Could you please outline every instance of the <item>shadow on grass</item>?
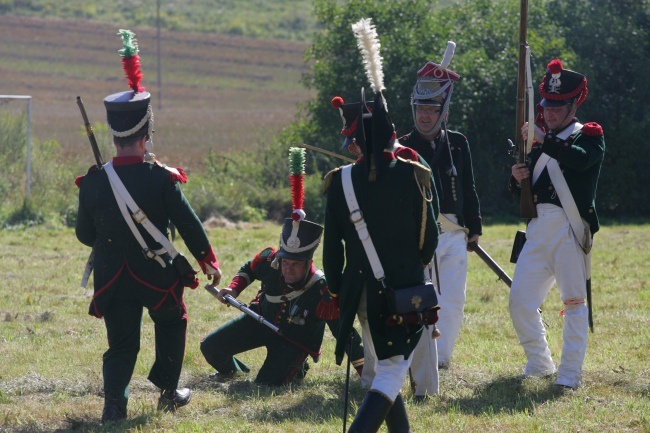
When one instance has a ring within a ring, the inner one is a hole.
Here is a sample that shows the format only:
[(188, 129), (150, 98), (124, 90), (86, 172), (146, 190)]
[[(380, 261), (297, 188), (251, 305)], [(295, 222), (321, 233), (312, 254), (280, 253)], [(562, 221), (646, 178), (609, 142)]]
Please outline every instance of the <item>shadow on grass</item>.
[[(270, 386), (256, 383), (247, 375), (239, 373), (229, 377), (217, 373), (207, 376), (197, 377), (186, 385), (192, 388), (222, 394), (233, 403), (252, 402), (247, 406), (251, 410), (246, 413), (239, 412), (239, 416), (246, 417), (252, 421), (266, 423), (282, 423), (288, 421), (300, 421), (312, 423), (320, 423), (336, 418), (341, 418), (343, 413), (345, 400), (345, 379), (338, 375), (312, 376), (302, 382), (284, 386)], [(367, 392), (362, 388), (356, 375), (351, 377), (348, 400), (348, 414), (353, 414)]]
[(501, 377), (493, 381), (482, 384), (474, 388), (473, 395), (469, 397), (462, 397), (449, 399), (447, 404), (455, 407), (460, 413), (475, 415), (481, 415), (505, 412), (514, 413), (533, 412), (536, 407), (546, 402), (558, 399), (573, 392), (565, 388), (556, 387), (550, 378), (539, 379), (520, 376)]
[(127, 419), (123, 421), (113, 422), (109, 422), (104, 425), (100, 423), (99, 417), (95, 418), (85, 417), (74, 417), (66, 416), (67, 427), (54, 430), (52, 431), (56, 433), (71, 432), (71, 431), (88, 433), (99, 432), (113, 432), (136, 431), (144, 431), (144, 427), (150, 424), (153, 415), (145, 414), (141, 414), (137, 416), (131, 416)]

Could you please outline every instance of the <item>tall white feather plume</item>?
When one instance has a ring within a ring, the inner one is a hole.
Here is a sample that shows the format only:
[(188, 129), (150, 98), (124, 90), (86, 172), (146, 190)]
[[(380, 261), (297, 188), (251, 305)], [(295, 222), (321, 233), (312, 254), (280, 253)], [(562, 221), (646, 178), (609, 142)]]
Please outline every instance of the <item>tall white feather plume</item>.
[(363, 19), (363, 18), (351, 26), (357, 40), (357, 44), (362, 56), (366, 74), (372, 89), (375, 93), (385, 89), (383, 82), (384, 78), (382, 62), (382, 58), (380, 55), (380, 44), (376, 30), (371, 18)]
[(451, 41), (448, 41), (446, 51), (440, 66), (444, 69), (447, 69), (454, 55), (454, 51), (456, 46), (455, 42)]

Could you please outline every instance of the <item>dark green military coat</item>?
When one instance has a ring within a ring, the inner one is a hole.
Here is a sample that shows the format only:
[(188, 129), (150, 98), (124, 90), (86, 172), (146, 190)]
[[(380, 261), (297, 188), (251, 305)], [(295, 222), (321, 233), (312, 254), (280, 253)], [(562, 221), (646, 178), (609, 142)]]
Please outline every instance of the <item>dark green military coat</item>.
[[(596, 189), (605, 152), (605, 143), (602, 128), (597, 124), (592, 122), (586, 124), (579, 130), (570, 135), (566, 140), (559, 139), (553, 132), (547, 133), (543, 143), (535, 143), (529, 155), (530, 160), (529, 167), (531, 178), (535, 165), (540, 157), (544, 153), (557, 160), (573, 197), (581, 217), (589, 223), (592, 235), (599, 230), (599, 222), (595, 207)], [(544, 168), (538, 179), (532, 186), (533, 199), (535, 203), (551, 203), (561, 207), (559, 199), (551, 182), (548, 170)], [(513, 177), (511, 177), (509, 185), (511, 191), (518, 198), (521, 191)], [(574, 127), (572, 122), (568, 127)]]
[[(458, 224), (469, 229), (468, 237), (475, 234), (482, 235), (482, 220), (479, 199), (476, 191), (471, 154), (467, 138), (459, 132), (447, 130), (449, 141), (449, 147), (443, 130), (435, 140), (436, 146), (435, 152), (430, 142), (415, 129), (412, 132), (399, 138), (401, 144), (415, 150), (431, 167), (440, 205), (440, 212), (454, 214), (458, 217)], [(450, 173), (451, 163), (450, 152), (457, 174)]]
[[(357, 164), (352, 167), (352, 180), (357, 199), (386, 276), (386, 284), (397, 289), (423, 283), (423, 268), (432, 258), (437, 244), (438, 232), (435, 214), (431, 203), (426, 204), (426, 215), (424, 245), (420, 251), (419, 244), (423, 210), (423, 199), (414, 176), (415, 164), (393, 159), (380, 163), (376, 182), (369, 182), (365, 164)], [(420, 338), (422, 327), (417, 325), (387, 326), (386, 322), (389, 312), (385, 292), (375, 278), (358, 234), (349, 217), (349, 209), (344, 196), (340, 168), (326, 175), (327, 200), (324, 237), (323, 264), (331, 293), (339, 297), (341, 316), (340, 336), (349, 335), (358, 307), (363, 286), (367, 288), (367, 303), (369, 324), (378, 359), (385, 359), (398, 355), (409, 356)], [(342, 361), (346, 338), (338, 338), (336, 350), (337, 364)], [(429, 173), (425, 169), (424, 178), (430, 181)]]
[[(79, 203), (76, 228), (76, 235), (80, 242), (94, 248), (94, 297), (89, 310), (90, 315), (102, 317), (115, 290), (115, 283), (120, 275), (127, 273), (144, 284), (148, 288), (143, 295), (148, 309), (176, 305), (182, 301), (183, 288), (180, 282), (180, 277), (167, 253), (163, 257), (168, 266), (164, 270), (158, 262), (145, 257), (140, 246), (125, 221), (115, 200), (105, 169), (91, 171), (77, 182), (79, 186)], [(198, 260), (204, 260), (211, 256), (216, 260), (204, 228), (180, 189), (179, 182), (184, 175), (179, 175), (159, 165), (145, 162), (139, 157), (114, 158), (114, 168), (135, 202), (145, 213), (149, 219), (163, 234), (168, 235), (170, 221), (174, 223), (192, 255)], [(135, 223), (150, 249), (155, 250), (161, 247), (140, 224)]]
[(316, 274), (317, 269), (312, 265), (307, 278), (308, 289), (295, 299), (280, 301), (276, 299), (297, 290), (301, 291), (305, 289), (305, 285), (298, 287), (292, 287), (286, 284), (279, 269), (273, 267), (272, 263), (276, 256), (276, 251), (270, 247), (261, 251), (253, 260), (248, 262), (241, 267), (235, 279), (231, 282), (230, 287), (240, 292), (253, 281), (258, 280), (262, 283), (260, 291), (250, 305), (251, 309), (261, 315), (279, 328), (284, 337), (303, 347), (313, 356), (319, 355), (324, 333), (326, 321), (338, 319), (338, 312), (335, 305), (331, 300), (326, 279), (322, 272), (315, 282), (309, 283), (310, 279)]

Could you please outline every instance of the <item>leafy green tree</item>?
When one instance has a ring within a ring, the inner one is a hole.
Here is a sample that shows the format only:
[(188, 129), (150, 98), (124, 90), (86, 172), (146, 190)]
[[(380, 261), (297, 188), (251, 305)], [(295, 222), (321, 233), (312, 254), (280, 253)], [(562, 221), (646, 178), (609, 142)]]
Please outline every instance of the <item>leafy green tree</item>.
[(576, 53), (576, 57), (572, 63), (567, 63), (566, 67), (585, 73), (588, 78), (589, 97), (578, 113), (583, 121), (595, 121), (603, 126), (607, 150), (599, 187), (599, 203), (604, 214), (613, 216), (650, 215), (650, 197), (646, 187), (650, 182), (650, 175), (645, 166), (645, 158), (650, 151), (650, 117), (648, 110), (650, 103), (650, 82), (647, 75), (650, 68), (650, 9), (646, 0), (576, 0), (569, 3), (558, 0), (553, 0), (548, 5), (549, 14), (558, 25), (562, 35)]
[[(321, 28), (307, 54), (312, 69), (303, 80), (317, 95), (306, 107), (308, 128), (293, 131), (307, 142), (337, 151), (341, 141), (339, 112), (330, 107), (331, 98), (338, 95), (349, 101), (359, 101), (361, 87), (369, 88), (350, 26), (363, 16), (373, 18), (381, 43), (388, 107), (399, 134), (409, 132), (413, 123), (409, 99), (418, 69), (427, 61), (440, 62), (448, 39), (457, 42), (456, 53), (450, 67), (462, 76), (455, 86), (450, 109), (449, 128), (461, 131), (468, 137), (472, 151), (477, 186), (484, 215), (516, 217), (518, 208), (505, 187), (513, 161), (506, 156), (506, 142), (517, 134), (515, 120), (520, 0), (462, 0), (453, 5), (417, 0), (410, 1), (390, 0), (379, 2), (368, 0), (352, 0), (342, 4), (334, 0), (315, 0), (315, 14)], [(577, 0), (569, 3), (558, 0), (528, 1), (528, 41), (531, 46), (535, 101), (540, 102), (537, 88), (551, 59), (560, 57), (567, 68), (586, 73), (589, 80), (590, 97), (578, 113), (582, 121), (596, 121), (604, 127), (607, 149), (599, 191), (599, 213), (609, 216), (650, 214), (650, 198), (643, 187), (650, 182), (650, 175), (641, 165), (644, 159), (634, 156), (648, 154), (650, 83), (646, 76), (650, 66), (650, 21), (647, 1), (629, 0)], [(316, 168), (323, 171), (338, 163), (319, 155)]]
[[(386, 1), (354, 0), (341, 5), (331, 0), (315, 0), (315, 12), (323, 30), (316, 36), (307, 57), (314, 63), (311, 72), (304, 77), (306, 85), (317, 92), (317, 97), (307, 106), (314, 126), (313, 135), (305, 138), (321, 146), (336, 150), (342, 141), (338, 134), (341, 124), (337, 111), (330, 107), (331, 97), (338, 95), (349, 101), (359, 101), (359, 89), (363, 86), (370, 91), (353, 34), (350, 25), (362, 17), (373, 17), (381, 42), (388, 107), (399, 134), (408, 133), (413, 125), (410, 98), (418, 69), (428, 61), (441, 62), (448, 39), (457, 42), (456, 54), (449, 67), (460, 74), (451, 102), (449, 126), (466, 134), (472, 147), (478, 188), (484, 212), (492, 215), (504, 212), (504, 207), (510, 206), (515, 215), (515, 206), (506, 188), (511, 162), (506, 155), (506, 138), (514, 138), (519, 21), (519, 2), (515, 0), (467, 0), (453, 6), (432, 6), (430, 1)], [(529, 39), (536, 57), (545, 61), (535, 63), (535, 76), (543, 75), (546, 59), (553, 55), (568, 55), (569, 51), (544, 10), (545, 2), (535, 2), (529, 10)]]

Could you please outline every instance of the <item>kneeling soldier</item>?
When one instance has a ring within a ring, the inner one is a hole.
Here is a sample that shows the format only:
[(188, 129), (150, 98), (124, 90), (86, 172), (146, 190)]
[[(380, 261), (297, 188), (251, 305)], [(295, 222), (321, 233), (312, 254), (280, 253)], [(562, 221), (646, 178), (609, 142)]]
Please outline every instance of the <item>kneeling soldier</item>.
[[(279, 386), (303, 379), (308, 369), (307, 357), (311, 356), (315, 362), (319, 359), (326, 322), (335, 337), (338, 333), (339, 309), (331, 299), (328, 286), (323, 272), (314, 266), (312, 257), (320, 242), (323, 227), (304, 219), (305, 215), (301, 208), (302, 199), (294, 197), (294, 211), (292, 217), (285, 220), (282, 228), (279, 251), (269, 247), (261, 251), (251, 260), (242, 266), (227, 288), (221, 289), (215, 297), (224, 303), (226, 294), (236, 298), (255, 280), (261, 280), (261, 288), (248, 307), (279, 328), (279, 334), (264, 326), (250, 316), (245, 314), (229, 321), (215, 330), (202, 340), (200, 348), (205, 358), (220, 374), (229, 375), (237, 371), (249, 372), (250, 368), (234, 356), (239, 353), (266, 346), (267, 356), (256, 378), (256, 383)], [(360, 336), (355, 331), (349, 355), (359, 375), (363, 366), (363, 349)], [(301, 184), (296, 187), (292, 191), (302, 191)]]

